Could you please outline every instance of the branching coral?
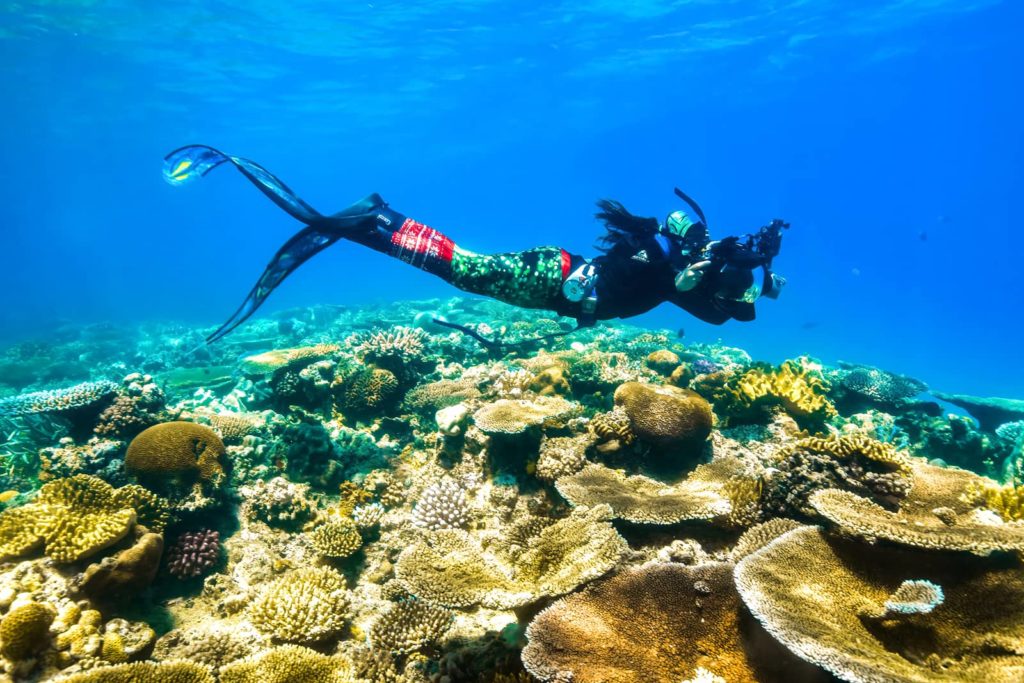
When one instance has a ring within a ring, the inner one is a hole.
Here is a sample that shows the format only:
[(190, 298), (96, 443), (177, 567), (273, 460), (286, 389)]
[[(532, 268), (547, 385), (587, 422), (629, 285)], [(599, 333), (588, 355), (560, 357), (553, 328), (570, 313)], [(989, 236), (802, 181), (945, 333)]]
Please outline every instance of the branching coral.
[(967, 487), (963, 499), (971, 504), (981, 505), (998, 513), (1004, 521), (1014, 522), (1024, 520), (1024, 485), (1015, 486), (1011, 485), (1001, 486), (976, 482), (972, 482)]
[(315, 643), (336, 635), (343, 627), (348, 616), (349, 596), (343, 577), (333, 570), (324, 566), (298, 570), (279, 579), (265, 589), (253, 604), (249, 612), (252, 622), (259, 630), (280, 640), (297, 643)]
[(452, 611), (411, 597), (392, 604), (374, 623), (370, 630), (370, 641), (373, 647), (389, 651), (395, 654), (404, 654), (413, 652), (427, 644), (438, 640), (449, 630), (453, 617)]
[(556, 483), (559, 493), (574, 505), (609, 505), (615, 517), (637, 523), (654, 524), (672, 524), (683, 520), (708, 519), (730, 513), (730, 505), (722, 494), (722, 485), (698, 480), (686, 480), (673, 486), (639, 475), (627, 476), (622, 472), (592, 462), (575, 474), (560, 478)]
[(169, 662), (163, 663), (137, 662), (128, 664), (101, 667), (60, 679), (60, 683), (215, 683), (214, 677), (208, 669), (200, 665), (188, 662)]
[(583, 434), (572, 437), (547, 437), (542, 440), (536, 467), (536, 474), (538, 478), (548, 482), (578, 472), (587, 462), (586, 458), (587, 450), (597, 438), (589, 434)]
[(348, 659), (340, 656), (328, 656), (305, 647), (294, 645), (285, 645), (268, 650), (261, 654), (230, 663), (222, 668), (219, 673), (220, 683), (357, 683), (352, 664)]
[(415, 411), (432, 414), (439, 410), (471, 399), (478, 398), (482, 395), (477, 386), (475, 379), (463, 376), (456, 379), (446, 379), (419, 385), (411, 389), (404, 397), (404, 405)]
[[(827, 539), (816, 527), (801, 527), (787, 533), (740, 561), (735, 570), (736, 585), (747, 607), (772, 635), (794, 653), (848, 681), (890, 681), (895, 683), (958, 682), (1008, 683), (1019, 680), (1024, 667), (1024, 653), (1020, 647), (1024, 633), (1024, 573), (1010, 563), (951, 554), (929, 553)], [(916, 581), (925, 580), (942, 587), (946, 600), (929, 613), (919, 609), (910, 614), (887, 610), (885, 606), (909, 575)]]
[(700, 667), (732, 683), (752, 683), (757, 680), (740, 632), (740, 602), (732, 583), (732, 564), (708, 563), (692, 567), (675, 564), (655, 564), (621, 573), (608, 580), (559, 601), (539, 614), (527, 629), (528, 644), (522, 655), (526, 670), (543, 682), (570, 681), (577, 683), (645, 683), (649, 681), (680, 681), (695, 675)]
[(314, 515), (314, 505), (307, 499), (308, 485), (295, 484), (282, 477), (276, 477), (268, 481), (259, 480), (249, 486), (241, 487), (239, 491), (245, 501), (243, 511), (248, 518), (265, 522), (269, 525), (284, 528), (294, 528), (302, 524)]
[(216, 530), (202, 529), (195, 531), (187, 531), (182, 533), (168, 551), (167, 556), (167, 566), (171, 574), (180, 579), (186, 579), (198, 577), (213, 568), (220, 558), (220, 536)]
[(469, 521), (469, 507), (465, 490), (453, 479), (447, 476), (427, 487), (423, 492), (412, 513), (411, 521), (414, 526), (431, 530), (465, 528)]
[(397, 326), (385, 331), (381, 330), (353, 335), (347, 342), (360, 360), (390, 369), (398, 374), (401, 369), (410, 367), (421, 361), (425, 353), (425, 344), (429, 336), (423, 329)]
[(348, 557), (357, 551), (362, 545), (362, 539), (356, 524), (351, 518), (341, 517), (320, 525), (309, 534), (310, 540), (313, 546), (321, 555), (337, 558)]
[(700, 447), (710, 434), (713, 420), (710, 404), (696, 393), (673, 386), (659, 386), (635, 382), (627, 382), (616, 389), (614, 396), (615, 405), (621, 407), (629, 418), (633, 430), (639, 438), (655, 445), (694, 448)]

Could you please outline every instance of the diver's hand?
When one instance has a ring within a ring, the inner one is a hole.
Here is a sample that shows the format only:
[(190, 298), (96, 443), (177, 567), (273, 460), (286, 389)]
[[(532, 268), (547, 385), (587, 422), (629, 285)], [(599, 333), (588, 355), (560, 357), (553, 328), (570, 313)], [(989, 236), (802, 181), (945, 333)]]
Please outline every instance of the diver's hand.
[(675, 286), (678, 292), (686, 292), (691, 290), (699, 284), (704, 274), (704, 270), (707, 266), (711, 265), (711, 261), (706, 260), (692, 264), (679, 272), (675, 278)]

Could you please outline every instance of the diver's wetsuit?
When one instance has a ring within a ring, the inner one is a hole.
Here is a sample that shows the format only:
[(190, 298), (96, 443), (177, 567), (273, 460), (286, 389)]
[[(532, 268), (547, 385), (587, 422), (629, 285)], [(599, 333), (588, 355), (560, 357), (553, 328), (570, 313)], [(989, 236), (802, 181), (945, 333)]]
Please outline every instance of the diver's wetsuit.
[[(487, 296), (520, 307), (555, 311), (560, 315), (576, 318), (581, 326), (597, 320), (631, 317), (669, 300), (702, 320), (717, 324), (732, 318), (747, 320), (753, 319), (753, 304), (735, 301), (724, 302), (714, 296), (716, 275), (705, 276), (692, 291), (681, 293), (675, 289), (674, 278), (679, 269), (689, 266), (672, 237), (658, 233), (620, 243), (591, 261), (557, 247), (541, 247), (513, 253), (483, 255), (463, 250), (442, 233), (390, 209), (379, 195), (372, 195), (329, 217), (319, 213), (268, 171), (252, 161), (227, 155), (208, 146), (194, 145), (177, 149), (165, 158), (164, 177), (174, 185), (197, 179), (225, 162), (230, 162), (271, 200), (306, 226), (283, 244), (236, 313), (207, 340), (219, 339), (246, 320), (287, 276), (307, 260), (343, 237), (437, 275), (465, 292)], [(584, 298), (571, 301), (562, 288), (578, 268), (593, 265)]]

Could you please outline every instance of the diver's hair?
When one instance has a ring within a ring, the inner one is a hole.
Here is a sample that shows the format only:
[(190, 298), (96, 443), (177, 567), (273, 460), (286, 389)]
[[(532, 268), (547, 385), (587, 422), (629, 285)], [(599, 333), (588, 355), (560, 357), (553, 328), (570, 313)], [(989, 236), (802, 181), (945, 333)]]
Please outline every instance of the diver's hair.
[(608, 232), (599, 239), (597, 248), (606, 254), (621, 245), (634, 247), (640, 238), (651, 236), (657, 232), (660, 224), (656, 218), (637, 216), (631, 213), (618, 201), (607, 199), (601, 199), (596, 203), (600, 210), (595, 217), (603, 221)]

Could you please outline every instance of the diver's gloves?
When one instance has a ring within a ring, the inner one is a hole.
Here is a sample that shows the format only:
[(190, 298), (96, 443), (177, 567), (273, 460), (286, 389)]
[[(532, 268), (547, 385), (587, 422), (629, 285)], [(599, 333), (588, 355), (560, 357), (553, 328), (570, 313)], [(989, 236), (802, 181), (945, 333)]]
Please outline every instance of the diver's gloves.
[(259, 164), (243, 158), (231, 156), (205, 145), (190, 145), (173, 151), (164, 158), (164, 179), (173, 185), (179, 185), (199, 179), (221, 164), (229, 162), (276, 204), (306, 226), (292, 237), (278, 250), (238, 310), (219, 328), (206, 339), (210, 343), (225, 336), (249, 318), (284, 279), (310, 258), (348, 234), (372, 226), (378, 211), (387, 205), (379, 195), (374, 194), (331, 216), (322, 215), (294, 193), (290, 188)]
[(675, 280), (675, 287), (678, 292), (687, 292), (695, 288), (700, 282), (704, 275), (704, 269), (711, 265), (711, 261), (705, 260), (690, 265), (685, 268), (676, 275)]

